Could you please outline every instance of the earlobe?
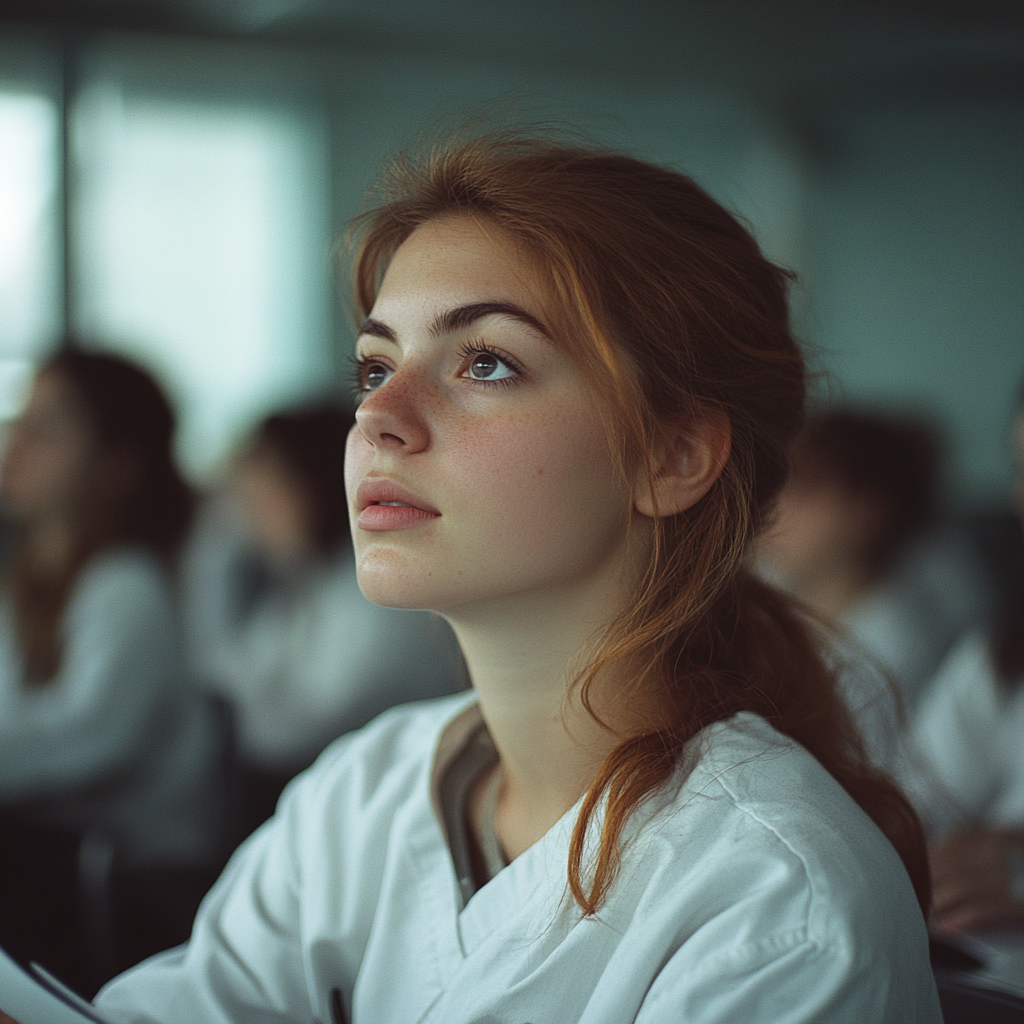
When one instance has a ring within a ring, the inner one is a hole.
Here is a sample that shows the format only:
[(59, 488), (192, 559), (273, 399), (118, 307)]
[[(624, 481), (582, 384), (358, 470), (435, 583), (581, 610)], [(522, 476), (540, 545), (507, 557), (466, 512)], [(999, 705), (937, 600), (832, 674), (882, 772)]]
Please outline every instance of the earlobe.
[(728, 417), (722, 412), (710, 412), (696, 422), (665, 431), (656, 453), (655, 473), (653, 479), (639, 479), (635, 492), (634, 505), (637, 512), (648, 517), (673, 515), (691, 508), (707, 493), (721, 474), (728, 459), (731, 448), (731, 431)]

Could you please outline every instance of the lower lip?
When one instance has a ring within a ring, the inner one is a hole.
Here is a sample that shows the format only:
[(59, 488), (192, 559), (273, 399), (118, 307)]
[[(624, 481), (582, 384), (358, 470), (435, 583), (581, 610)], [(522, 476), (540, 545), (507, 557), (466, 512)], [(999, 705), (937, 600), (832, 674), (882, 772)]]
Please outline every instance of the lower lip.
[(422, 509), (410, 506), (370, 505), (363, 509), (358, 516), (357, 523), (360, 529), (373, 532), (391, 531), (408, 529), (439, 518), (439, 514), (428, 512)]

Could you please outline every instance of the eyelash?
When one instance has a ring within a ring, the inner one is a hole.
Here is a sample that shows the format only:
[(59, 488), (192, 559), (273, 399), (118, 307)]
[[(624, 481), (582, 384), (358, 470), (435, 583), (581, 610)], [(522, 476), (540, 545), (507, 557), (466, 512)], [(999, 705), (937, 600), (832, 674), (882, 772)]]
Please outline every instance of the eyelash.
[(481, 340), (464, 343), (460, 348), (459, 356), (465, 363), (469, 364), (475, 356), (486, 353), (503, 363), (514, 372), (515, 376), (506, 377), (493, 380), (482, 380), (471, 377), (464, 378), (476, 385), (489, 386), (506, 386), (517, 385), (521, 383), (525, 372), (523, 366), (516, 360), (507, 354), (490, 346)]
[(376, 364), (385, 365), (379, 358), (371, 357), (349, 356), (347, 360), (349, 365), (348, 380), (351, 391), (356, 400), (360, 401), (370, 390), (365, 383), (365, 375), (369, 366)]
[[(460, 360), (468, 364), (474, 357), (484, 353), (491, 355), (506, 365), (516, 375), (492, 380), (482, 380), (469, 377), (463, 378), (478, 386), (507, 386), (521, 383), (525, 370), (519, 362), (507, 354), (490, 346), (481, 340), (464, 343), (458, 353)], [(352, 391), (356, 399), (361, 399), (372, 390), (365, 385), (365, 374), (371, 365), (387, 365), (382, 359), (372, 356), (350, 356), (348, 360), (350, 367), (349, 378)]]

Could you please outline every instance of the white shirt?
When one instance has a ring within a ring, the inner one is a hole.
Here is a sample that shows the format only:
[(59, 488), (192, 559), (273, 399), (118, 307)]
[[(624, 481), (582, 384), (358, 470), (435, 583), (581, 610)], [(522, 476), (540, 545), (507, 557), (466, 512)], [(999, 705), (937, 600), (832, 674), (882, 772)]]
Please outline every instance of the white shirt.
[(109, 984), (96, 1003), (111, 1022), (203, 1024), (331, 1021), (330, 994), (337, 987), (352, 1024), (525, 1024), (657, 1024), (745, 1022), (855, 1024), (940, 1024), (941, 1016), (929, 963), (925, 926), (905, 871), (888, 841), (811, 756), (750, 713), (712, 726), (691, 743), (686, 764), (628, 823), (621, 876), (597, 916), (585, 920), (566, 893), (567, 848), (576, 809), (463, 904), (436, 809), (436, 780), (480, 718), (472, 694), (395, 709), (335, 744), (286, 791), (277, 814), (242, 846), (202, 906), (189, 945), (154, 958)]
[(137, 547), (101, 552), (84, 566), (73, 586), (61, 624), (63, 653), (56, 677), (41, 686), (25, 686), (21, 654), (9, 603), (0, 603), (0, 801), (27, 806), (38, 820), (70, 829), (103, 828), (115, 843), (118, 857), (130, 864), (181, 864), (204, 861), (216, 851), (215, 796), (211, 781), (218, 766), (219, 740), (209, 711), (201, 699), (184, 686), (177, 630), (165, 572), (155, 556)]
[(1024, 829), (1024, 680), (1008, 686), (997, 679), (986, 636), (975, 632), (960, 643), (941, 666), (918, 717), (911, 736), (911, 749), (916, 758), (916, 777), (910, 787), (923, 820), (933, 835), (981, 823), (996, 827)]
[(245, 761), (272, 770), (293, 771), (310, 763), (333, 738), (363, 725), (387, 708), (404, 702), (449, 694), (464, 687), (465, 674), (458, 646), (447, 622), (428, 613), (388, 609), (372, 604), (360, 593), (352, 554), (309, 565), (279, 586), (266, 591), (243, 616), (238, 613), (236, 568), (245, 543), (219, 509), (208, 509), (185, 555), (183, 575), (188, 654), (194, 676), (229, 700), (237, 717), (239, 747)]
[(897, 684), (906, 721), (912, 722), (939, 666), (959, 637), (986, 609), (986, 588), (972, 550), (957, 533), (947, 530), (927, 534), (913, 545), (885, 577), (848, 609), (842, 620), (851, 637), (891, 672)]

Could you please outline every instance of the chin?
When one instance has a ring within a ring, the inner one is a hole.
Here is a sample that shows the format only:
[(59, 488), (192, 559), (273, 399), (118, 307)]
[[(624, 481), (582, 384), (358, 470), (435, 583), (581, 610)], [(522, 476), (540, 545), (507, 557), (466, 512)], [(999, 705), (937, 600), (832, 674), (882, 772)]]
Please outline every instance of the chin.
[(424, 587), (424, 583), (430, 579), (430, 574), (413, 568), (398, 552), (376, 549), (359, 553), (357, 560), (357, 577), (360, 589), (365, 597), (373, 603), (385, 607), (412, 610), (432, 610), (433, 604), (430, 599), (432, 588)]

